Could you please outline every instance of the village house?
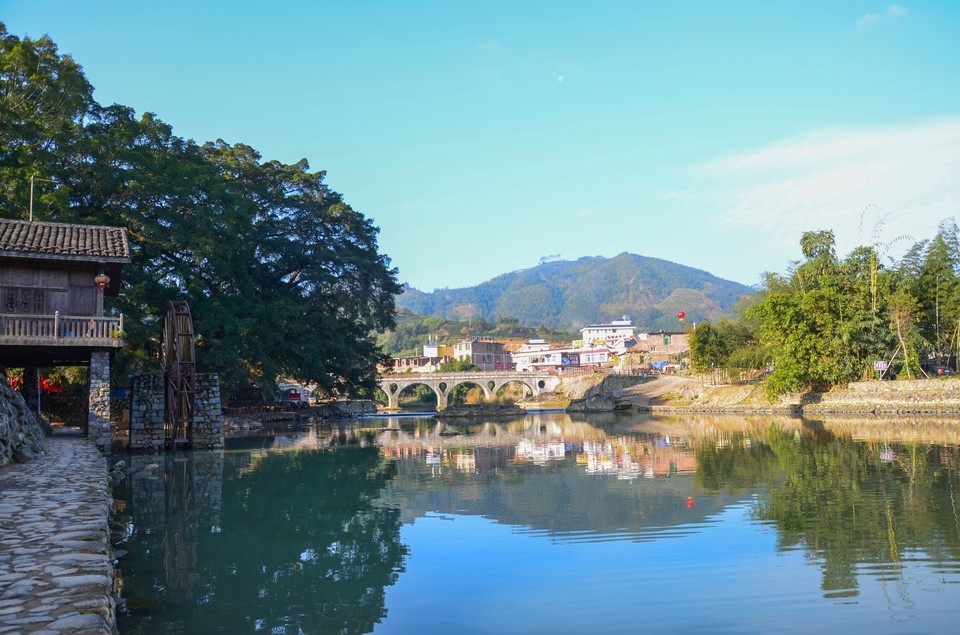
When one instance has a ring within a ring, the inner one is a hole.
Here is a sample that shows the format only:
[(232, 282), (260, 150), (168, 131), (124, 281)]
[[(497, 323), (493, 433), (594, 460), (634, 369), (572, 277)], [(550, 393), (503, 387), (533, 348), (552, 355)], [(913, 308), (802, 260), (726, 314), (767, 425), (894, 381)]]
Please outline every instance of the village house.
[(513, 370), (513, 362), (503, 343), (479, 338), (473, 338), (468, 340), (464, 340), (455, 344), (453, 357), (457, 360), (464, 360), (478, 367), (483, 371), (502, 371)]
[(582, 347), (606, 346), (610, 348), (623, 347), (624, 342), (634, 337), (634, 323), (625, 316), (621, 319), (597, 324), (592, 324), (580, 329)]
[(390, 358), (390, 367), (385, 372), (403, 373), (408, 372), (428, 373), (437, 371), (440, 365), (453, 359), (453, 347), (444, 344), (428, 343), (423, 346), (423, 355)]
[(511, 355), (517, 371), (522, 372), (527, 372), (539, 370), (559, 370), (567, 368), (596, 368), (609, 366), (613, 356), (610, 349), (606, 347), (581, 348), (577, 347), (553, 348), (543, 340), (531, 340)]
[(23, 393), (31, 408), (40, 412), (38, 367), (89, 366), (89, 402), (88, 429), (102, 449), (110, 448), (109, 410), (110, 357), (122, 347), (122, 316), (104, 316), (104, 297), (119, 295), (122, 266), (132, 261), (126, 230), (122, 228), (27, 221), (0, 218), (0, 364), (6, 368), (24, 368)]
[(650, 356), (664, 359), (688, 353), (690, 349), (690, 332), (668, 332), (661, 331), (653, 333), (642, 333), (638, 335), (639, 349)]
[(572, 342), (570, 347), (553, 348), (546, 341), (539, 339), (530, 340), (511, 355), (517, 370), (523, 372), (538, 370), (560, 370), (568, 368), (608, 368), (614, 372), (629, 373), (641, 372), (647, 366), (639, 361), (672, 361), (689, 352), (689, 334), (673, 332), (643, 333), (636, 335), (633, 322), (625, 317), (605, 323), (592, 324), (580, 330), (583, 338)]

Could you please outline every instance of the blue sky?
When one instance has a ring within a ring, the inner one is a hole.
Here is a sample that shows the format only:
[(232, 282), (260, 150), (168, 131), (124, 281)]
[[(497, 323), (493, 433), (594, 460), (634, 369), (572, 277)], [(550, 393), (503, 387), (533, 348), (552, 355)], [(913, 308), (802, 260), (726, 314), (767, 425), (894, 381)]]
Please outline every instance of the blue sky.
[(909, 244), (898, 237), (931, 238), (941, 221), (960, 213), (960, 1), (677, 2), (396, 2), (102, 1), (0, 0), (0, 17), (13, 35), (35, 37), (47, 34), (82, 65), (101, 103), (120, 103), (156, 114), (184, 138), (247, 143), (270, 159), (293, 162), (305, 156), (313, 168), (327, 170), (327, 183), (380, 227), (380, 247), (400, 270), (400, 279), (424, 290), (473, 285), (505, 272), (535, 266), (543, 256), (612, 256), (625, 251), (672, 260), (747, 284), (757, 283), (763, 271), (783, 271), (799, 254), (798, 240), (805, 229), (834, 229), (841, 255), (859, 244), (889, 244), (892, 257)]

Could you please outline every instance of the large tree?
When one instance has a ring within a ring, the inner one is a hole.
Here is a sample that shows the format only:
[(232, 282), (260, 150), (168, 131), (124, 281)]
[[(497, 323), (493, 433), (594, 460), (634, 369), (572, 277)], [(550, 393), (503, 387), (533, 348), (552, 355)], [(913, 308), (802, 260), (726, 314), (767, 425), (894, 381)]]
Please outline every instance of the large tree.
[(833, 232), (816, 231), (803, 234), (801, 245), (805, 260), (795, 264), (791, 277), (769, 276), (762, 300), (748, 311), (748, 315), (759, 320), (761, 342), (772, 352), (775, 368), (769, 379), (768, 390), (773, 395), (809, 387), (824, 388), (861, 378), (871, 372), (873, 360), (886, 358), (893, 342), (887, 314), (890, 279), (887, 271), (880, 269), (875, 247), (858, 247), (842, 262), (835, 254)]
[(112, 308), (127, 315), (128, 362), (146, 361), (159, 330), (157, 319), (168, 299), (187, 299), (198, 325), (200, 370), (219, 372), (229, 395), (249, 384), (269, 387), (279, 375), (316, 382), (328, 390), (353, 390), (370, 386), (376, 364), (383, 357), (374, 337), (394, 324), (394, 296), (401, 291), (388, 258), (378, 252), (376, 227), (324, 183), (325, 172), (311, 171), (306, 160), (291, 164), (264, 160), (252, 147), (220, 141), (201, 145), (178, 136), (151, 112), (140, 116), (122, 105), (98, 105), (80, 67), (46, 38), (34, 40), (9, 35), (0, 23), (0, 208), (4, 215), (26, 217), (30, 176), (46, 179), (35, 204), (36, 219), (125, 226), (130, 231), (134, 263), (126, 269), (123, 296)]

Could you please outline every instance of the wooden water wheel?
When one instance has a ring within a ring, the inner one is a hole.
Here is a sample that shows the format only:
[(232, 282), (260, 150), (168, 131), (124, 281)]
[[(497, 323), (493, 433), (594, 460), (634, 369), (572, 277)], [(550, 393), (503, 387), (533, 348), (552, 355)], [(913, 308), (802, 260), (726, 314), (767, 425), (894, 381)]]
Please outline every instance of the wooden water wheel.
[(165, 442), (168, 447), (191, 444), (192, 440), (192, 428), (196, 387), (195, 336), (192, 318), (188, 304), (183, 301), (169, 301), (166, 306), (161, 333), (160, 362), (164, 373), (165, 393)]

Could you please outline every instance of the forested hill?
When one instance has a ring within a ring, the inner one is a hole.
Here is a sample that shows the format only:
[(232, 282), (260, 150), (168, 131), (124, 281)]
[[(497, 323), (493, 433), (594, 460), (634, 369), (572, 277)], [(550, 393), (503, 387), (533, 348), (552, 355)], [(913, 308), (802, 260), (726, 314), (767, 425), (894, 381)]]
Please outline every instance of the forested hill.
[(632, 317), (639, 328), (653, 330), (674, 330), (678, 328), (677, 312), (684, 311), (689, 322), (714, 320), (728, 313), (742, 297), (753, 292), (750, 287), (716, 277), (704, 271), (660, 259), (623, 253), (613, 258), (586, 257), (573, 261), (556, 261), (505, 274), (471, 288), (443, 289), (428, 293), (407, 287), (397, 301), (397, 306), (420, 314), (440, 317), (451, 320), (468, 320), (479, 316), (491, 321), (504, 317), (513, 317), (526, 325), (544, 325), (556, 328), (577, 329), (591, 323), (627, 316)]

